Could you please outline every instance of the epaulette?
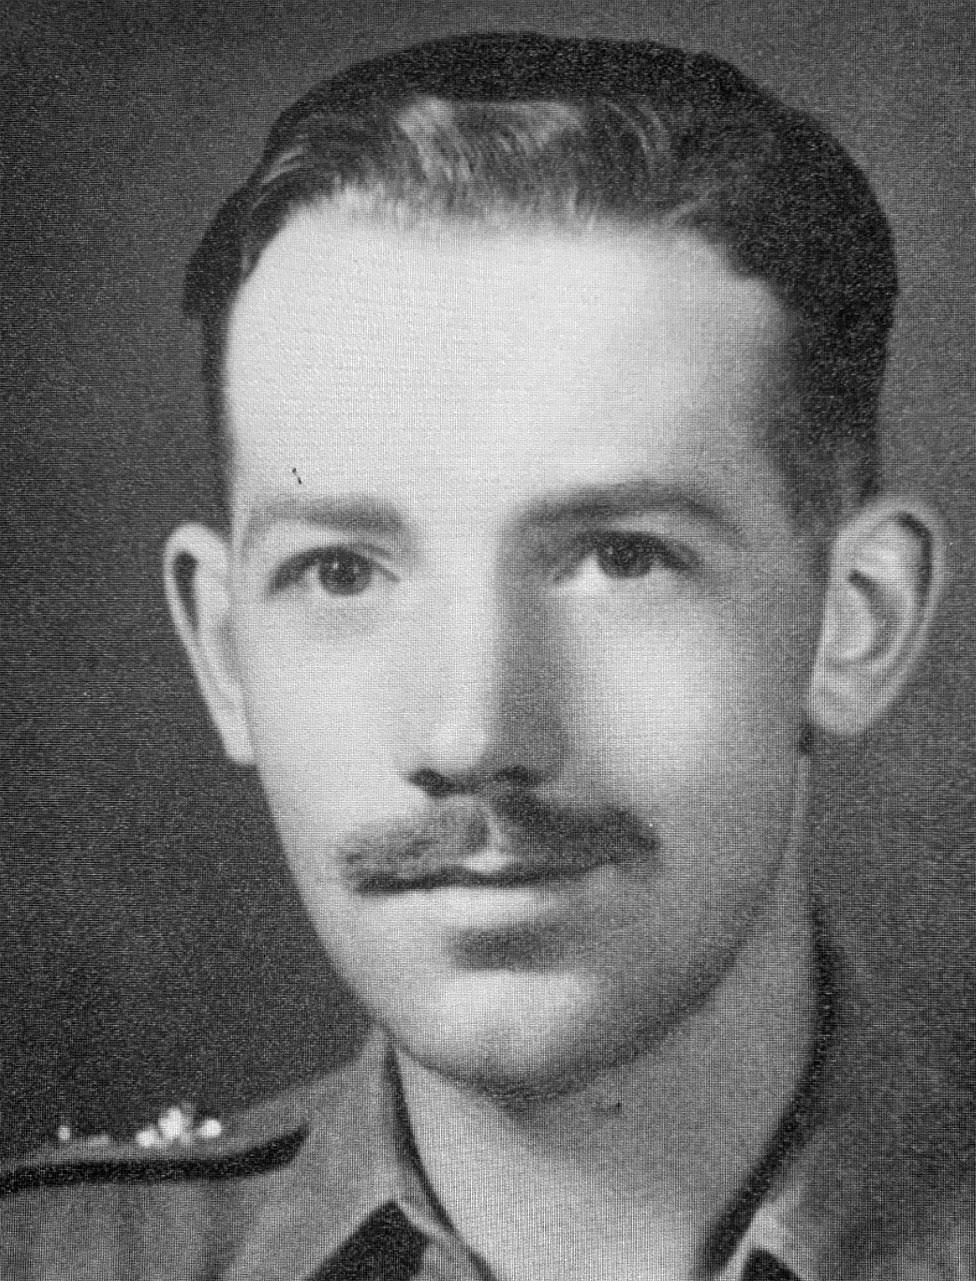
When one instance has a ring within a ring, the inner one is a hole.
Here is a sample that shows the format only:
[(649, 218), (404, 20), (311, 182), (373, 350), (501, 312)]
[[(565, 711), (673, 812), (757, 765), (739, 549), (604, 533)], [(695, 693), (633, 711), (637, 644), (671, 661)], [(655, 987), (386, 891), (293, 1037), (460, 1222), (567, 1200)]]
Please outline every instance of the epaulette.
[(208, 1115), (198, 1116), (186, 1104), (165, 1108), (156, 1121), (122, 1140), (107, 1134), (76, 1137), (66, 1126), (60, 1127), (54, 1140), (27, 1155), (0, 1164), (0, 1197), (35, 1188), (60, 1187), (83, 1183), (139, 1183), (187, 1180), (219, 1180), (264, 1174), (289, 1163), (302, 1144), (308, 1130), (309, 1089), (302, 1086), (223, 1120)]

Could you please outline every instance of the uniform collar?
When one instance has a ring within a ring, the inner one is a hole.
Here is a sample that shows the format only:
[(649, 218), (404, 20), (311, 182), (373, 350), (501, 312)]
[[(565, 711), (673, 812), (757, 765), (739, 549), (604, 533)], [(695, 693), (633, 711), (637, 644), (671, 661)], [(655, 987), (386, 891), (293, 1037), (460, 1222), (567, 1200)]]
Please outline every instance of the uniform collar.
[[(876, 1165), (879, 1134), (912, 1129), (890, 1111), (894, 1100), (910, 1113), (919, 1106), (921, 1092), (903, 1081), (881, 1090), (883, 1071), (910, 1058), (910, 1047), (892, 1039), (891, 1021), (817, 930), (821, 1016), (807, 1073), (763, 1160), (756, 1166), (715, 1239), (710, 1276), (717, 1281), (822, 1281), (837, 1275), (867, 1275), (857, 1266), (838, 1268), (839, 1248), (860, 1213), (866, 1222), (873, 1216), (871, 1186), (894, 1204), (892, 1175), (902, 1166), (911, 1204), (918, 1181), (903, 1152), (894, 1165)], [(390, 1045), (382, 1034), (374, 1031), (356, 1062), (323, 1080), (313, 1091), (306, 1138), (291, 1163), (275, 1174), (264, 1208), (227, 1275), (227, 1281), (307, 1281), (366, 1273), (331, 1267), (378, 1233), (399, 1252), (420, 1251), (430, 1242), (457, 1265), (446, 1268), (452, 1277), (481, 1276), (441, 1213), (424, 1177), (413, 1144)], [(965, 1203), (954, 1228), (943, 1225), (931, 1236), (932, 1259), (921, 1269), (899, 1275), (930, 1279), (976, 1274), (961, 1268), (955, 1273), (938, 1263), (953, 1232), (972, 1245), (973, 1208)], [(896, 1233), (883, 1224), (876, 1242), (884, 1276), (891, 1275)], [(929, 1082), (933, 1098), (945, 1097)], [(917, 1254), (918, 1234), (909, 1234)], [(861, 1258), (863, 1235), (855, 1248)]]
[[(913, 1203), (922, 1201), (912, 1157), (916, 1139), (892, 1156), (883, 1143), (888, 1134), (918, 1134), (909, 1122), (922, 1097), (911, 1060), (912, 1042), (902, 1043), (896, 1022), (861, 985), (849, 961), (832, 948), (819, 924), (815, 932), (820, 1015), (807, 1071), (762, 1160), (754, 1168), (713, 1239), (706, 1274), (715, 1281), (824, 1281), (829, 1276), (856, 1274), (846, 1251), (890, 1261), (909, 1242), (915, 1251), (924, 1234), (936, 1258), (954, 1228), (921, 1220), (919, 1230), (907, 1222)], [(422, 1252), (428, 1242), (456, 1261), (451, 1276), (482, 1276), (447, 1223), (425, 1179), (413, 1145), (392, 1051), (384, 1035), (374, 1030), (356, 1062), (322, 1081), (313, 1092), (306, 1139), (290, 1164), (276, 1174), (264, 1209), (228, 1276), (228, 1281), (310, 1281), (331, 1276), (328, 1264), (379, 1230), (397, 1247)], [(918, 1276), (940, 1278), (955, 1275), (934, 1262)], [(963, 1233), (972, 1231), (972, 1206), (959, 1212)], [(885, 1077), (899, 1063), (910, 1069), (907, 1077)], [(890, 1201), (898, 1222), (875, 1213)], [(937, 1099), (945, 1097), (937, 1082), (924, 1086)], [(899, 1179), (909, 1193), (899, 1201), (894, 1194)]]
[(374, 1030), (356, 1061), (326, 1078), (312, 1096), (306, 1139), (291, 1163), (276, 1174), (262, 1212), (227, 1273), (227, 1281), (308, 1281), (377, 1219), (395, 1207), (404, 1222), (404, 1231), (433, 1238), (449, 1234), (423, 1181), (412, 1149), (390, 1049), (384, 1036)]
[[(411, 1140), (392, 1052), (384, 1036), (374, 1031), (357, 1061), (325, 1081), (313, 1096), (307, 1136), (294, 1160), (276, 1175), (261, 1214), (227, 1275), (227, 1281), (305, 1281), (330, 1275), (329, 1263), (360, 1249), (372, 1230), (392, 1235), (398, 1249), (421, 1252), (429, 1241), (455, 1257), (466, 1253), (440, 1211), (422, 1173)], [(757, 1171), (729, 1219), (727, 1238), (712, 1275), (721, 1281), (748, 1281), (751, 1275), (775, 1277), (790, 1281), (821, 1281), (817, 1235), (805, 1231), (800, 1208), (802, 1183), (793, 1151), (805, 1137), (811, 1113), (806, 1110), (808, 1094), (804, 1092), (802, 1106), (792, 1110), (778, 1132), (766, 1163)], [(481, 1275), (471, 1261), (471, 1277)]]

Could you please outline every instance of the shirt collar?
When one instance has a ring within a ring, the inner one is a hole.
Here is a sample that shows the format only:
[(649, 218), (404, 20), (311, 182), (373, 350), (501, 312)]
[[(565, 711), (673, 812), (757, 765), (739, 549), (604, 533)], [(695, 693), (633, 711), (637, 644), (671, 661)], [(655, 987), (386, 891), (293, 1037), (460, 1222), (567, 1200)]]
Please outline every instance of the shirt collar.
[[(429, 1189), (413, 1144), (391, 1045), (381, 1030), (374, 1028), (358, 1058), (349, 1067), (325, 1079), (313, 1096), (307, 1137), (292, 1163), (280, 1172), (257, 1225), (227, 1281), (306, 1281), (328, 1264), (375, 1221), (386, 1223), (395, 1208), (401, 1234), (441, 1246), (451, 1256), (467, 1255)], [(815, 964), (820, 1003), (809, 1062), (792, 1103), (711, 1242), (711, 1274), (718, 1281), (751, 1281), (751, 1275), (772, 1276), (787, 1281), (822, 1281), (831, 1228), (809, 1197), (811, 1174), (825, 1161), (833, 1167), (836, 1154), (832, 1124), (836, 1094), (848, 1091), (856, 1077), (849, 1049), (856, 1039), (843, 1035), (843, 1029), (866, 1026), (866, 1009), (850, 1002), (850, 981), (818, 918), (815, 922)], [(758, 1256), (768, 1259), (767, 1271), (749, 1272)], [(471, 1261), (471, 1276), (482, 1275)]]
[[(276, 1175), (263, 1210), (228, 1275), (228, 1281), (304, 1281), (316, 1275), (327, 1276), (326, 1266), (376, 1225), (400, 1235), (410, 1249), (420, 1241), (437, 1244), (453, 1256), (464, 1253), (426, 1183), (413, 1148), (392, 1052), (383, 1034), (374, 1031), (356, 1062), (323, 1082), (313, 1098), (307, 1137), (293, 1161)], [(788, 1140), (773, 1155), (774, 1173), (763, 1172), (745, 1192), (738, 1218), (746, 1220), (730, 1228), (737, 1235), (715, 1275), (723, 1281), (748, 1281), (748, 1268), (758, 1251), (772, 1257), (782, 1270), (778, 1275), (801, 1281), (821, 1281), (817, 1234), (806, 1231), (800, 1205), (802, 1184), (792, 1150), (805, 1134), (805, 1119), (797, 1126), (793, 1112), (778, 1132), (789, 1131)], [(471, 1276), (480, 1275), (472, 1260)]]
[(814, 960), (816, 987), (819, 998), (808, 1063), (789, 1106), (777, 1126), (764, 1153), (750, 1173), (728, 1213), (712, 1235), (711, 1250), (717, 1265), (727, 1258), (724, 1268), (715, 1270), (722, 1281), (749, 1281), (750, 1263), (762, 1256), (769, 1260), (766, 1270), (757, 1273), (797, 1281), (820, 1281), (823, 1233), (806, 1215), (806, 1173), (817, 1159), (828, 1118), (827, 1100), (842, 1038), (838, 1035), (839, 1001), (837, 986), (839, 962), (817, 917), (814, 922)]
[[(815, 932), (821, 1017), (807, 1074), (773, 1142), (772, 1160), (760, 1163), (760, 1182), (764, 1187), (722, 1281), (752, 1281), (747, 1265), (751, 1254), (766, 1253), (798, 1281), (824, 1281), (829, 1276), (909, 1276), (944, 1281), (951, 1275), (941, 1260), (954, 1228), (951, 1219), (908, 1221), (905, 1196), (924, 1207), (925, 1201), (918, 1178), (912, 1116), (925, 1090), (938, 1099), (946, 1098), (944, 1078), (934, 1063), (919, 1077), (910, 1028), (903, 1032), (893, 1011), (862, 978), (850, 957), (835, 949), (818, 921)], [(910, 1272), (898, 1270), (906, 1246), (915, 1260)], [(962, 1214), (963, 1233), (973, 1217)], [(901, 1220), (888, 1214), (889, 1202)]]
[(306, 1281), (337, 1255), (374, 1220), (396, 1207), (407, 1229), (430, 1240), (450, 1234), (427, 1189), (412, 1150), (390, 1048), (383, 1035), (374, 1030), (358, 1057), (349, 1065), (324, 1079), (311, 1097), (306, 1138), (292, 1162), (275, 1175), (262, 1211), (227, 1273), (227, 1281)]

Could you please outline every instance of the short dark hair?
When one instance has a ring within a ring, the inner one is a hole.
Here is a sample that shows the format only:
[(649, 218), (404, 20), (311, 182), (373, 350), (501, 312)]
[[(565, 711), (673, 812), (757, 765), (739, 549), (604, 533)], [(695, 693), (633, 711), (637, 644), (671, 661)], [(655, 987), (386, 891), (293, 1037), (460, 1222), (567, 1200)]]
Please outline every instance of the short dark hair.
[(270, 241), (297, 210), (328, 201), (352, 200), (358, 208), (406, 217), (570, 225), (656, 225), (695, 233), (720, 252), (733, 270), (765, 282), (789, 318), (779, 382), (762, 435), (784, 477), (792, 510), (830, 528), (842, 510), (874, 493), (879, 485), (878, 403), (898, 282), (890, 229), (865, 177), (837, 141), (812, 117), (777, 100), (729, 64), (707, 53), (690, 54), (653, 43), (566, 39), (518, 33), (465, 35), (428, 42), (354, 66), (323, 81), (278, 118), (252, 177), (221, 208), (188, 266), (184, 309), (202, 322), (204, 379), (212, 428), (222, 458), (222, 370), (227, 319), (235, 297)]

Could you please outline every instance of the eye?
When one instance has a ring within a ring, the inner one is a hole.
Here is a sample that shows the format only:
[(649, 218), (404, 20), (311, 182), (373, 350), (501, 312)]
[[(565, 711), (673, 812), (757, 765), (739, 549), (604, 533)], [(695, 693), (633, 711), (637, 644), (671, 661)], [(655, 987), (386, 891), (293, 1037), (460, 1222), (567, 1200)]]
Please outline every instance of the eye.
[(656, 536), (643, 532), (619, 531), (609, 531), (594, 536), (589, 542), (589, 549), (595, 560), (597, 568), (607, 577), (613, 579), (631, 579), (643, 577), (656, 570), (677, 570), (688, 568), (687, 558)]
[(316, 563), (316, 576), (323, 589), (330, 594), (340, 596), (348, 596), (360, 594), (368, 588), (374, 576), (374, 568), (370, 561), (360, 554), (344, 548), (330, 548), (320, 555)]
[(364, 594), (372, 584), (377, 571), (375, 564), (369, 557), (348, 547), (333, 546), (312, 549), (289, 560), (276, 571), (270, 584), (273, 591), (306, 584), (312, 586), (311, 579), (314, 571), (314, 581), (326, 594), (337, 597), (349, 597)]

